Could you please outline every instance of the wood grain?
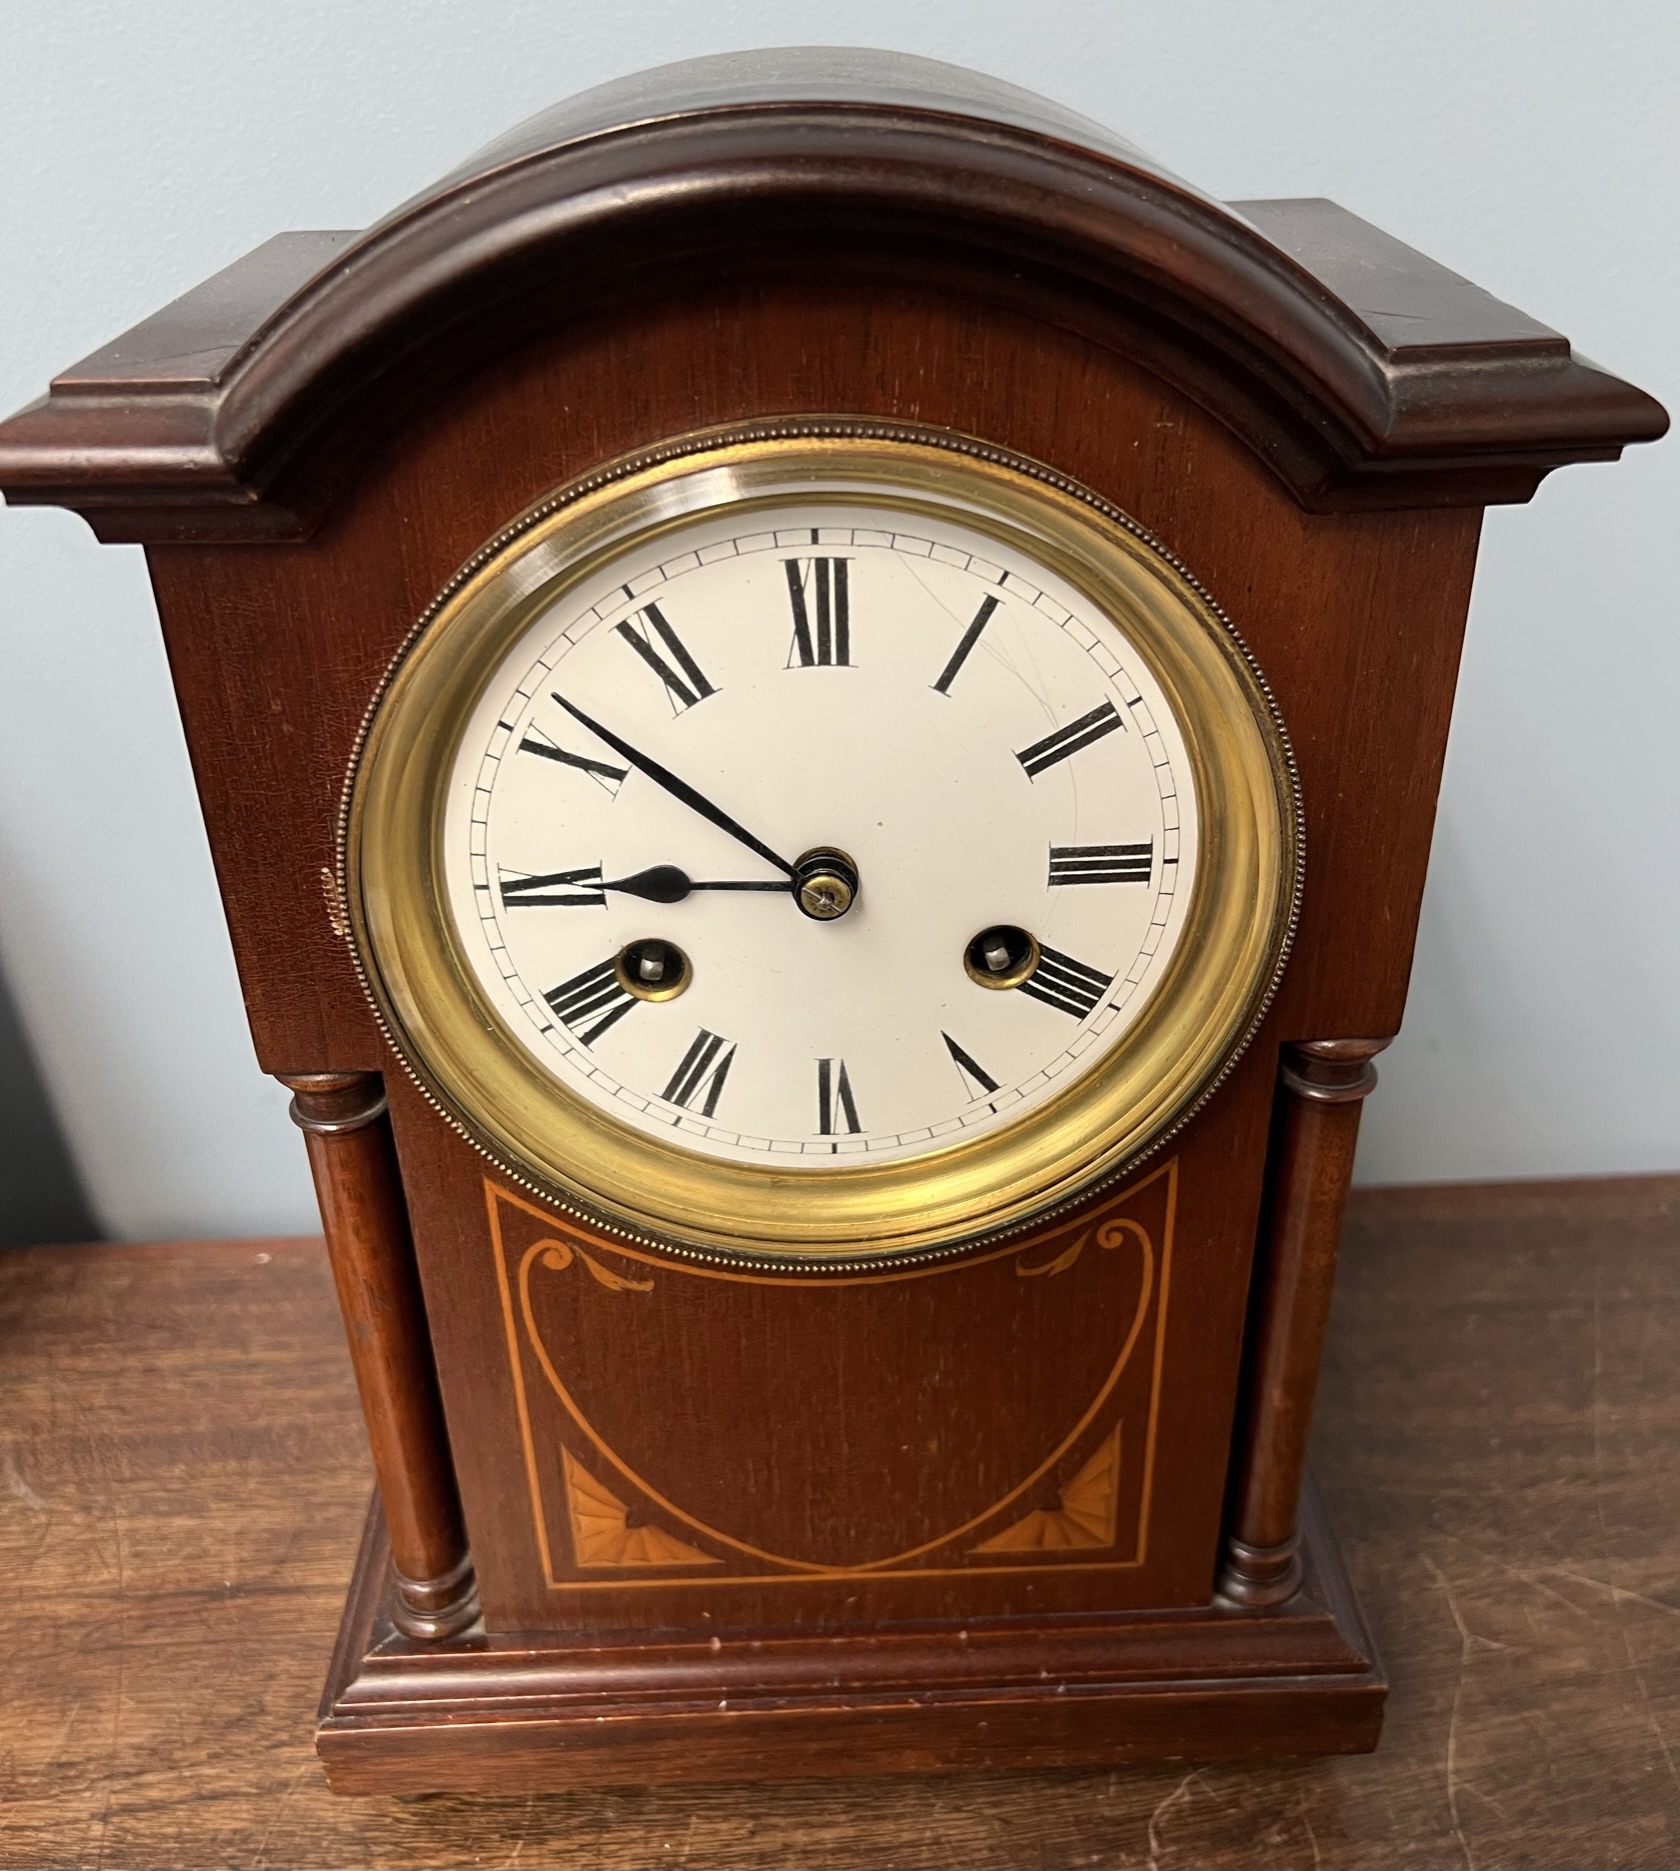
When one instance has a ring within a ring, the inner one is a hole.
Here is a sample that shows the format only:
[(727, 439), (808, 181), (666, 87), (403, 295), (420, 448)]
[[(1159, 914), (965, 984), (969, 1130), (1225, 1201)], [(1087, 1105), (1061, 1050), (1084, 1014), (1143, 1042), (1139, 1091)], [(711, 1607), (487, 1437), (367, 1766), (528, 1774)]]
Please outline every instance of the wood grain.
[(1302, 1576), (1296, 1513), (1307, 1455), (1317, 1374), (1333, 1295), (1335, 1270), (1357, 1139), (1360, 1105), (1377, 1083), (1371, 1059), (1388, 1041), (1343, 1039), (1301, 1042), (1284, 1048), (1246, 1352), (1240, 1417), (1234, 1444), (1222, 1595), (1248, 1607), (1285, 1604)]
[(290, 1113), (305, 1133), (310, 1166), (379, 1486), (398, 1585), (393, 1614), (407, 1635), (425, 1638), (448, 1636), (472, 1623), (479, 1612), (404, 1201), (381, 1079), (372, 1074), (290, 1074), (281, 1080), (294, 1092)]
[(973, 303), (946, 291), (893, 286), (845, 269), (828, 277), (699, 285), (520, 347), (418, 407), (318, 534), (300, 547), (156, 546), (147, 557), (257, 1050), (266, 1070), (384, 1069), (387, 1059), (353, 971), (332, 886), (337, 808), (359, 725), (388, 663), (438, 589), (482, 542), (552, 488), (633, 450), (711, 424), (814, 410), (880, 416), (963, 430), (1057, 467), (1134, 515), (1190, 566), (1227, 610), (1265, 672), (1293, 737), (1307, 812), (1305, 914), (1273, 1025), (1280, 1038), (1395, 1032), (1402, 1010), (1480, 520), (1470, 511), (1307, 515), (1230, 432), (1144, 367), (1046, 317)]
[[(1178, 1151), (1167, 1305), (1151, 1307), (1146, 1330), (1118, 1383), (1066, 1457), (1077, 1464), (1095, 1436), (1122, 1419), (1137, 1460), (1127, 1473), (1127, 1514), (1147, 1552), (1137, 1568), (1072, 1571), (1053, 1555), (1029, 1577), (938, 1555), (873, 1576), (754, 1579), (755, 1565), (717, 1567), (741, 1583), (616, 1590), (553, 1591), (539, 1544), (529, 1464), (550, 1468), (567, 1445), (655, 1524), (722, 1557), (730, 1551), (670, 1515), (661, 1495), (773, 1552), (828, 1562), (883, 1557), (954, 1529), (1032, 1471), (1093, 1404), (1121, 1337), (1110, 1312), (1131, 1307), (1120, 1256), (1093, 1249), (1066, 1273), (1023, 1280), (1017, 1265), (1053, 1261), (1111, 1214), (1137, 1216), (1164, 1252), (1166, 1193), (1151, 1164), (1122, 1187), (1006, 1248), (995, 1262), (954, 1261), (946, 1271), (820, 1295), (696, 1277), (678, 1265), (617, 1261), (611, 1240), (529, 1198), (497, 1199), (512, 1309), (520, 1261), (542, 1240), (575, 1244), (607, 1266), (653, 1280), (651, 1293), (609, 1292), (583, 1273), (544, 1276), (554, 1310), (545, 1315), (578, 1411), (567, 1408), (523, 1344), (516, 1373), (487, 1214), (485, 1163), (395, 1071), (387, 1081), (443, 1398), (458, 1476), (488, 1627), (497, 1631), (592, 1629), (813, 1627), (852, 1633), (870, 1623), (1205, 1604), (1212, 1590), (1259, 1186), (1233, 1186), (1229, 1158), (1264, 1159), (1274, 1067), (1257, 1052), (1223, 1091), (1220, 1121), (1199, 1123)], [(1150, 1463), (1160, 1480), (1144, 1526), (1132, 1480)], [(896, 1513), (912, 1516), (922, 1533), (878, 1545)], [(601, 1468), (586, 1422), (632, 1470)], [(565, 1531), (550, 1521), (551, 1557), (565, 1559)], [(1035, 1382), (1047, 1354), (1070, 1368)], [(823, 1399), (822, 1411), (797, 1408), (797, 1395)]]
[(1314, 1491), (1302, 1497), (1300, 1588), (1286, 1607), (1257, 1614), (1223, 1604), (1198, 1611), (967, 1622), (958, 1641), (947, 1626), (884, 1626), (830, 1636), (790, 1630), (682, 1634), (608, 1643), (517, 1633), (501, 1639), (470, 1634), (451, 1645), (405, 1643), (391, 1625), (395, 1590), (377, 1506), (372, 1510), (321, 1712), (316, 1744), (334, 1792), (361, 1794), (572, 1792), (588, 1787), (945, 1773), (1169, 1760), (1198, 1762), (1371, 1751), (1378, 1743), (1387, 1688)]
[(335, 1801), (312, 1754), (313, 1708), (365, 1509), (370, 1472), (325, 1257), (317, 1242), (248, 1242), (10, 1252), (0, 1257), (0, 1550), (19, 1612), (0, 1664), (5, 1746), (0, 1759), (0, 1862), (7, 1866), (215, 1865), (898, 1866), (1673, 1866), (1680, 1842), (1680, 1521), (1673, 1484), (1680, 1433), (1680, 1178), (1354, 1193), (1316, 1431), (1315, 1460), (1394, 1687), (1379, 1754), (1295, 1764), (1143, 1768), (605, 1792), (542, 1798)]
[[(696, 286), (518, 346), (420, 404), (313, 539), (296, 547), (154, 546), (148, 556), (259, 1058), (272, 1070), (383, 1070), (468, 1532), (491, 1629), (551, 1630), (571, 1618), (543, 1582), (478, 1159), (392, 1065), (353, 973), (333, 878), (336, 809), (358, 726), (382, 671), (432, 593), (485, 537), (551, 487), (616, 455), (697, 426), (805, 410), (853, 411), (970, 430), (1069, 472), (1139, 517), (1226, 601), (1276, 693), (1297, 750), (1307, 824), (1307, 882), (1294, 958), (1251, 1053), (1184, 1135), (1178, 1290), (1196, 1299), (1169, 1311), (1160, 1421), (1148, 1561), (1115, 1607), (1203, 1602), (1213, 1586), (1249, 1266), (1280, 1041), (1394, 1031), (1403, 1002), (1479, 519), (1473, 511), (1307, 514), (1228, 429), (1118, 347), (1060, 323), (1038, 294), (1020, 310), (966, 301), (945, 282), (890, 288), (860, 259), (857, 269)], [(708, 1452), (698, 1474), (736, 1487), (735, 1521), (751, 1510), (770, 1420), (747, 1409), (757, 1336), (737, 1318), (705, 1338), (708, 1370), (674, 1392), (673, 1407)], [(931, 1611), (920, 1580), (809, 1594), (800, 1621), (1021, 1613), (995, 1579)], [(651, 1373), (691, 1366), (680, 1329), (645, 1344), (628, 1305), (607, 1312), (588, 1342), (613, 1371), (620, 1411), (640, 1405)], [(893, 1420), (908, 1368), (877, 1361), (860, 1312), (843, 1366), (869, 1378), (857, 1394), (874, 1419)], [(995, 1291), (990, 1312), (947, 1316), (945, 1330), (991, 1344), (1006, 1337), (1018, 1308)], [(1069, 1429), (1030, 1388), (1022, 1392), (1046, 1451)], [(638, 1594), (639, 1618), (678, 1619), (677, 1594)], [(954, 1434), (969, 1446), (991, 1434), (988, 1411), (970, 1410)], [(554, 1438), (538, 1431), (538, 1460), (558, 1458)], [(1103, 1195), (1067, 1223), (1099, 1221)]]
[[(734, 272), (752, 251), (833, 252), (853, 243), (913, 256), (900, 276), (923, 277), (938, 255), (968, 301), (1009, 297), (1023, 277), (1123, 303), (1138, 353), (1228, 424), (1307, 506), (1472, 505), (1529, 498), (1542, 474), (1566, 461), (1615, 458), (1624, 444), (1661, 435), (1667, 416), (1651, 398), (1573, 355), (1566, 339), (1328, 202), (1222, 205), (1093, 124), (1019, 89), (944, 65), (889, 54), (812, 49), (739, 54), (662, 68), (571, 99), (513, 132), (358, 236), (297, 236), (260, 252), (56, 379), (49, 397), (0, 428), (0, 479), (11, 498), (77, 507), (108, 540), (303, 537), (329, 506), (338, 459), (359, 457), (396, 406), (431, 395), (442, 374), (504, 344), (514, 324), (561, 328), (602, 292), (686, 290)], [(313, 239), (321, 265), (299, 277)]]

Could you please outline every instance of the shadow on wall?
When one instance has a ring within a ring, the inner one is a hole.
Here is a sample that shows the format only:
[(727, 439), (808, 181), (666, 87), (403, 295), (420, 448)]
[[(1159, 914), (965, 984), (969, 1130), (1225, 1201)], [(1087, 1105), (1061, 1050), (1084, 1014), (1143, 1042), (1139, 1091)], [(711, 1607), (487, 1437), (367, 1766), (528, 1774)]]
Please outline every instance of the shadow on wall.
[(102, 1237), (64, 1140), (5, 981), (0, 976), (0, 1247), (97, 1240)]

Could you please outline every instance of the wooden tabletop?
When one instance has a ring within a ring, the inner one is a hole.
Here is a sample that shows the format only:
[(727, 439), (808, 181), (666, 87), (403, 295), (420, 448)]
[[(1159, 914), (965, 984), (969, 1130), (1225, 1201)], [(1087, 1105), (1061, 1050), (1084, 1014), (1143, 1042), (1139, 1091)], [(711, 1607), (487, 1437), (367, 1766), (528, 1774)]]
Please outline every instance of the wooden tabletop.
[(361, 1428), (320, 1243), (286, 1240), (21, 1250), (0, 1254), (0, 1568), (15, 1612), (0, 1657), (0, 1864), (102, 1866), (1018, 1867), (1023, 1866), (1675, 1866), (1680, 1850), (1680, 1178), (1368, 1192), (1355, 1196), (1319, 1412), (1315, 1463), (1393, 1684), (1385, 1740), (1376, 1756), (1322, 1761), (578, 1794), (572, 1797), (345, 1801), (328, 1795), (312, 1750), (312, 1719), (370, 1486)]

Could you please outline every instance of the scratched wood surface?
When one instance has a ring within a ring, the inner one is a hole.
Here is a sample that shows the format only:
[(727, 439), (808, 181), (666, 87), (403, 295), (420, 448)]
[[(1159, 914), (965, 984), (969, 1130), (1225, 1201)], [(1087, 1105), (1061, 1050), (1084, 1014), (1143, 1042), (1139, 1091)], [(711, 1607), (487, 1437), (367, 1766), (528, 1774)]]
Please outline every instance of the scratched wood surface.
[(13, 1613), (0, 1657), (0, 1863), (9, 1866), (1372, 1866), (1675, 1866), (1680, 1843), (1680, 1178), (1364, 1193), (1355, 1199), (1320, 1407), (1315, 1460), (1394, 1684), (1386, 1737), (1376, 1757), (1327, 1761), (653, 1792), (627, 1789), (562, 1798), (345, 1802), (327, 1795), (311, 1747), (312, 1716), (369, 1483), (361, 1432), (321, 1250), (309, 1240), (13, 1251), (0, 1256), (0, 1568)]

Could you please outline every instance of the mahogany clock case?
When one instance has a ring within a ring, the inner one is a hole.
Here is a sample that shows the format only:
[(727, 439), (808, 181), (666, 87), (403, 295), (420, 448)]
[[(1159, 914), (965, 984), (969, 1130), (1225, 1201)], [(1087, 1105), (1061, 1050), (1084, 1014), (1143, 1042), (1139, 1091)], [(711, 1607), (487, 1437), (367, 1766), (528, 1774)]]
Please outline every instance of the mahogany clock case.
[[(1012, 312), (844, 273), (816, 280), (734, 281), (521, 347), (434, 404), (364, 469), (354, 499), (307, 543), (277, 551), (207, 545), (151, 547), (149, 554), (211, 823), (262, 1061), (270, 1071), (384, 1070), (437, 1363), (463, 1494), (471, 1548), (491, 1629), (566, 1629), (575, 1616), (546, 1584), (484, 1183), (508, 1187), (393, 1071), (335, 923), (336, 813), (361, 716), (410, 625), (458, 563), (533, 499), (603, 459), (716, 422), (791, 409), (900, 414), (912, 372), (915, 418), (979, 433), (1057, 465), (1142, 520), (1232, 606), (1288, 721), (1306, 799), (1309, 893), (1269, 1030), (1283, 1036), (1387, 1034), (1397, 1028), (1410, 944), (1372, 945), (1371, 929), (1409, 931), (1416, 912), (1477, 522), (1457, 510), (1307, 518), (1228, 432), (1120, 355)], [(821, 1417), (769, 1392), (764, 1321), (648, 1316), (672, 1286), (709, 1299), (719, 1284), (669, 1267), (646, 1298), (581, 1277), (590, 1356), (682, 1468), (709, 1446), (743, 1490), (803, 1448), (819, 1419), (874, 1463), (895, 1435), (907, 1377), (879, 1360), (881, 1322), (853, 1307), (854, 1343), (817, 1318), (777, 1330), (790, 1381), (823, 1400)], [(1175, 1149), (1180, 1187), (1173, 1281), (1187, 1302), (1167, 1316), (1157, 1461), (1174, 1476), (1172, 1499), (1140, 1570), (1118, 1584), (1125, 1605), (1198, 1603), (1210, 1592), (1275, 1066), (1262, 1045)], [(1085, 1268), (1031, 1286), (1013, 1272), (965, 1319), (957, 1293), (981, 1280), (967, 1262), (939, 1278), (942, 1330), (975, 1360), (950, 1397), (958, 1413), (1013, 1365), (1016, 1408), (1055, 1410), (1027, 1439), (1062, 1441), (1070, 1400), (1037, 1384), (1044, 1341), (1013, 1343), (1023, 1292), (1073, 1289)], [(833, 1557), (763, 1524), (764, 1497), (719, 1517), (746, 1542), (811, 1565)], [(876, 1588), (869, 1618), (948, 1611), (919, 1579)], [(1056, 1590), (1064, 1607), (1114, 1604), (1115, 1581), (1080, 1572)], [(596, 1616), (665, 1622), (668, 1605), (639, 1587)], [(1338, 655), (1317, 625), (1327, 610), (1362, 619), (1368, 634)], [(744, 1587), (740, 1618), (781, 1622), (783, 1598)], [(1381, 830), (1312, 807), (1343, 798), (1385, 811)], [(991, 1402), (967, 1413), (983, 1469)], [(241, 623), (238, 663), (221, 653), (230, 615)], [(974, 1479), (949, 1477), (956, 1494), (975, 1512)], [(880, 1502), (917, 1491), (894, 1474)], [(1075, 434), (1057, 416), (1072, 401), (1083, 413)], [(571, 1240), (577, 1227), (551, 1214), (550, 1231)]]
[[(105, 538), (144, 540), (259, 1059), (298, 1087), (398, 1562), (375, 1514), (323, 1713), (322, 1754), (346, 1791), (516, 1785), (1373, 1746), (1383, 1682), (1320, 1519), (1295, 1512), (1340, 1209), (1370, 1057), (1400, 1025), (1483, 503), (1527, 497), (1544, 471), (1662, 433), (1657, 404), (1571, 355), (1567, 342), (1325, 202), (1214, 204), (1078, 118), (949, 68), (864, 54), (762, 54), (671, 69), (539, 118), (365, 234), (284, 235), (56, 382), (51, 397), (0, 428), (0, 481), (9, 496), (76, 506)], [(1258, 1036), (1212, 1101), (1157, 1156), (1068, 1216), (945, 1264), (834, 1279), (702, 1269), (602, 1232), (516, 1187), (440, 1116), (392, 1059), (353, 966), (338, 878), (338, 814), (363, 715), (416, 618), (471, 553), (544, 494), (610, 461), (710, 427), (820, 415), (946, 428), (1051, 466), (1135, 517), (1224, 605), (1272, 687), (1299, 769), (1307, 866), (1291, 963)], [(382, 1074), (391, 1127), (355, 1088)]]

